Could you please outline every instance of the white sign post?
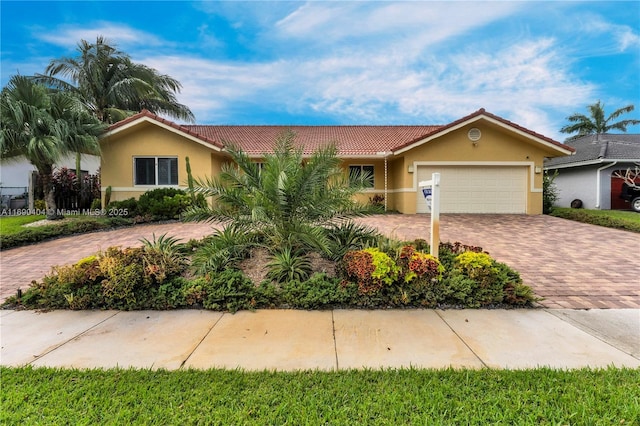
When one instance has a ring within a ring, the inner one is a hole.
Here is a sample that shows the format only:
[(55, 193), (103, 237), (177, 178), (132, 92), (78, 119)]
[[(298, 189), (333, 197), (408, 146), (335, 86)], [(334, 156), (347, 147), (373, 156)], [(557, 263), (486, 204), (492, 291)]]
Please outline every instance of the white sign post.
[(431, 255), (437, 258), (439, 254), (439, 245), (440, 241), (439, 232), (440, 197), (440, 173), (432, 173), (432, 180), (419, 182), (419, 185), (422, 189), (428, 207), (431, 213), (430, 251)]

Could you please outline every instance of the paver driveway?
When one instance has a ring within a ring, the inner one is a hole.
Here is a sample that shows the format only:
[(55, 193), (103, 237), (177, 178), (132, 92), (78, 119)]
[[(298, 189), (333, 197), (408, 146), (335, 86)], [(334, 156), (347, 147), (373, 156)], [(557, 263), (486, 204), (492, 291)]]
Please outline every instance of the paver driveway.
[[(640, 308), (640, 234), (589, 225), (547, 216), (503, 215), (441, 215), (441, 240), (481, 246), (495, 258), (519, 271), (525, 283), (533, 287), (537, 295), (546, 299), (541, 304), (550, 308)], [(27, 288), (31, 280), (40, 279), (54, 265), (69, 264), (109, 246), (131, 246), (140, 244), (139, 239), (167, 233), (186, 240), (210, 234), (212, 230), (211, 224), (173, 224), (148, 225), (70, 237), (0, 252), (0, 300), (14, 294), (17, 288)], [(429, 239), (429, 215), (379, 215), (360, 219), (364, 223), (377, 228), (387, 235), (410, 240), (417, 238)]]
[[(541, 305), (551, 308), (640, 308), (640, 234), (590, 225), (544, 215), (533, 216), (519, 215), (487, 215), (449, 214), (441, 216), (440, 239), (445, 242), (456, 242), (480, 246), (497, 260), (505, 263), (520, 272), (524, 282), (532, 287), (538, 296), (545, 298)], [(386, 234), (396, 236), (402, 239), (429, 238), (430, 217), (426, 215), (388, 215), (363, 218), (362, 222), (376, 227)]]

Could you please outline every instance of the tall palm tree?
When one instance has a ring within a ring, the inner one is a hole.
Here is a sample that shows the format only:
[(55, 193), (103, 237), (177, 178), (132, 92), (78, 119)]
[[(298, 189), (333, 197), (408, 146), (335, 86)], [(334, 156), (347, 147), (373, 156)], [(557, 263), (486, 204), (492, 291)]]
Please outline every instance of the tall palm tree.
[[(35, 75), (35, 81), (56, 89), (74, 93), (99, 120), (105, 123), (113, 123), (146, 109), (154, 113), (167, 115), (180, 120), (195, 122), (195, 117), (188, 107), (178, 102), (176, 96), (182, 86), (177, 80), (167, 75), (159, 74), (155, 69), (131, 61), (129, 55), (113, 46), (103, 36), (97, 36), (95, 44), (82, 39), (77, 47), (78, 56), (61, 58), (52, 60), (47, 67), (44, 74)], [(76, 174), (80, 177), (81, 159), (80, 154), (76, 152)], [(82, 186), (82, 178), (78, 183)]]
[(589, 112), (589, 116), (582, 114), (576, 113), (568, 117), (567, 120), (572, 123), (561, 128), (560, 132), (569, 134), (578, 133), (567, 140), (572, 140), (590, 134), (602, 134), (607, 133), (612, 130), (618, 130), (626, 133), (627, 126), (640, 124), (640, 120), (634, 119), (623, 120), (611, 123), (613, 120), (617, 119), (620, 115), (634, 111), (634, 105), (629, 105), (618, 109), (612, 113), (605, 119), (604, 105), (599, 101), (594, 104), (588, 106)]
[(176, 119), (195, 122), (194, 116), (188, 107), (178, 102), (175, 95), (181, 91), (181, 84), (175, 79), (167, 75), (159, 74), (157, 70), (132, 61), (129, 56), (112, 45), (102, 36), (98, 36), (94, 44), (82, 39), (77, 47), (78, 56), (53, 59), (47, 67), (44, 74), (36, 75), (35, 80), (51, 87), (76, 93), (85, 104), (100, 121), (107, 123), (116, 122), (145, 109), (158, 114), (167, 115)]
[(38, 84), (28, 77), (18, 75), (12, 77), (0, 94), (0, 158), (26, 157), (42, 176), (48, 219), (59, 218), (55, 201), (52, 178), (53, 167), (63, 156), (72, 152), (92, 154), (99, 154), (98, 136), (104, 131), (105, 125), (91, 115), (76, 98), (66, 92), (52, 92), (43, 85)]

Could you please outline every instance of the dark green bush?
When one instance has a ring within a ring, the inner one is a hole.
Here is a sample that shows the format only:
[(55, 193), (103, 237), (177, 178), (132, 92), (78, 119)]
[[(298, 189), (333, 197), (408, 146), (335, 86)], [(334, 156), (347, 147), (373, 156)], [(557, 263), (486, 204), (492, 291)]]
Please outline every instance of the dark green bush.
[(191, 197), (182, 190), (174, 188), (157, 188), (146, 192), (139, 197), (138, 204), (138, 215), (149, 215), (158, 220), (163, 220), (178, 219), (183, 212), (192, 205)]
[(110, 202), (106, 209), (107, 211), (107, 215), (113, 217), (132, 218), (138, 215), (138, 202), (135, 198), (131, 197), (131, 198), (119, 201), (114, 201)]
[(349, 299), (349, 294), (347, 290), (340, 286), (340, 280), (336, 278), (331, 278), (323, 273), (315, 273), (308, 280), (304, 281), (295, 280), (287, 282), (282, 285), (282, 292), (281, 297), (283, 303), (292, 308), (313, 309), (324, 309), (332, 307), (345, 305)]
[(205, 293), (203, 297), (203, 305), (206, 309), (219, 310), (227, 310), (231, 312), (235, 312), (242, 309), (252, 309), (255, 307), (254, 296), (254, 286), (250, 279), (245, 276), (241, 271), (235, 270), (227, 270), (220, 273), (214, 274), (210, 274), (203, 282)]

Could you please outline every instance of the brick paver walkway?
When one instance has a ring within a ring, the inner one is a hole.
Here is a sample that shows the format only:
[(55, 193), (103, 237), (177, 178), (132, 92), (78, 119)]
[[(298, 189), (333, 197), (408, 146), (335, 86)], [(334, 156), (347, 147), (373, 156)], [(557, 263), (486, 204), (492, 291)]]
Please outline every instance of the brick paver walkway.
[(0, 251), (0, 301), (15, 293), (18, 288), (27, 289), (32, 280), (39, 280), (51, 271), (51, 266), (70, 264), (74, 263), (81, 259), (113, 246), (127, 247), (140, 246), (142, 237), (152, 241), (154, 233), (156, 237), (166, 234), (175, 236), (185, 242), (191, 239), (200, 239), (204, 236), (211, 234), (213, 229), (211, 224), (199, 223), (164, 223), (158, 224), (141, 225), (108, 231), (77, 235), (43, 242), (37, 244)]
[[(481, 246), (495, 258), (519, 271), (525, 283), (532, 286), (537, 295), (546, 299), (541, 304), (550, 308), (640, 308), (640, 234), (589, 225), (547, 216), (499, 215), (442, 215), (441, 220), (441, 240)], [(208, 224), (173, 224), (147, 225), (69, 237), (0, 252), (0, 301), (15, 293), (18, 287), (26, 289), (31, 281), (40, 279), (55, 265), (69, 264), (111, 246), (138, 246), (141, 238), (151, 239), (153, 232), (157, 236), (167, 233), (187, 241), (192, 238), (200, 238), (211, 233), (213, 227)], [(429, 215), (380, 215), (359, 219), (364, 223), (376, 227), (387, 235), (410, 240), (417, 238), (429, 239)]]

